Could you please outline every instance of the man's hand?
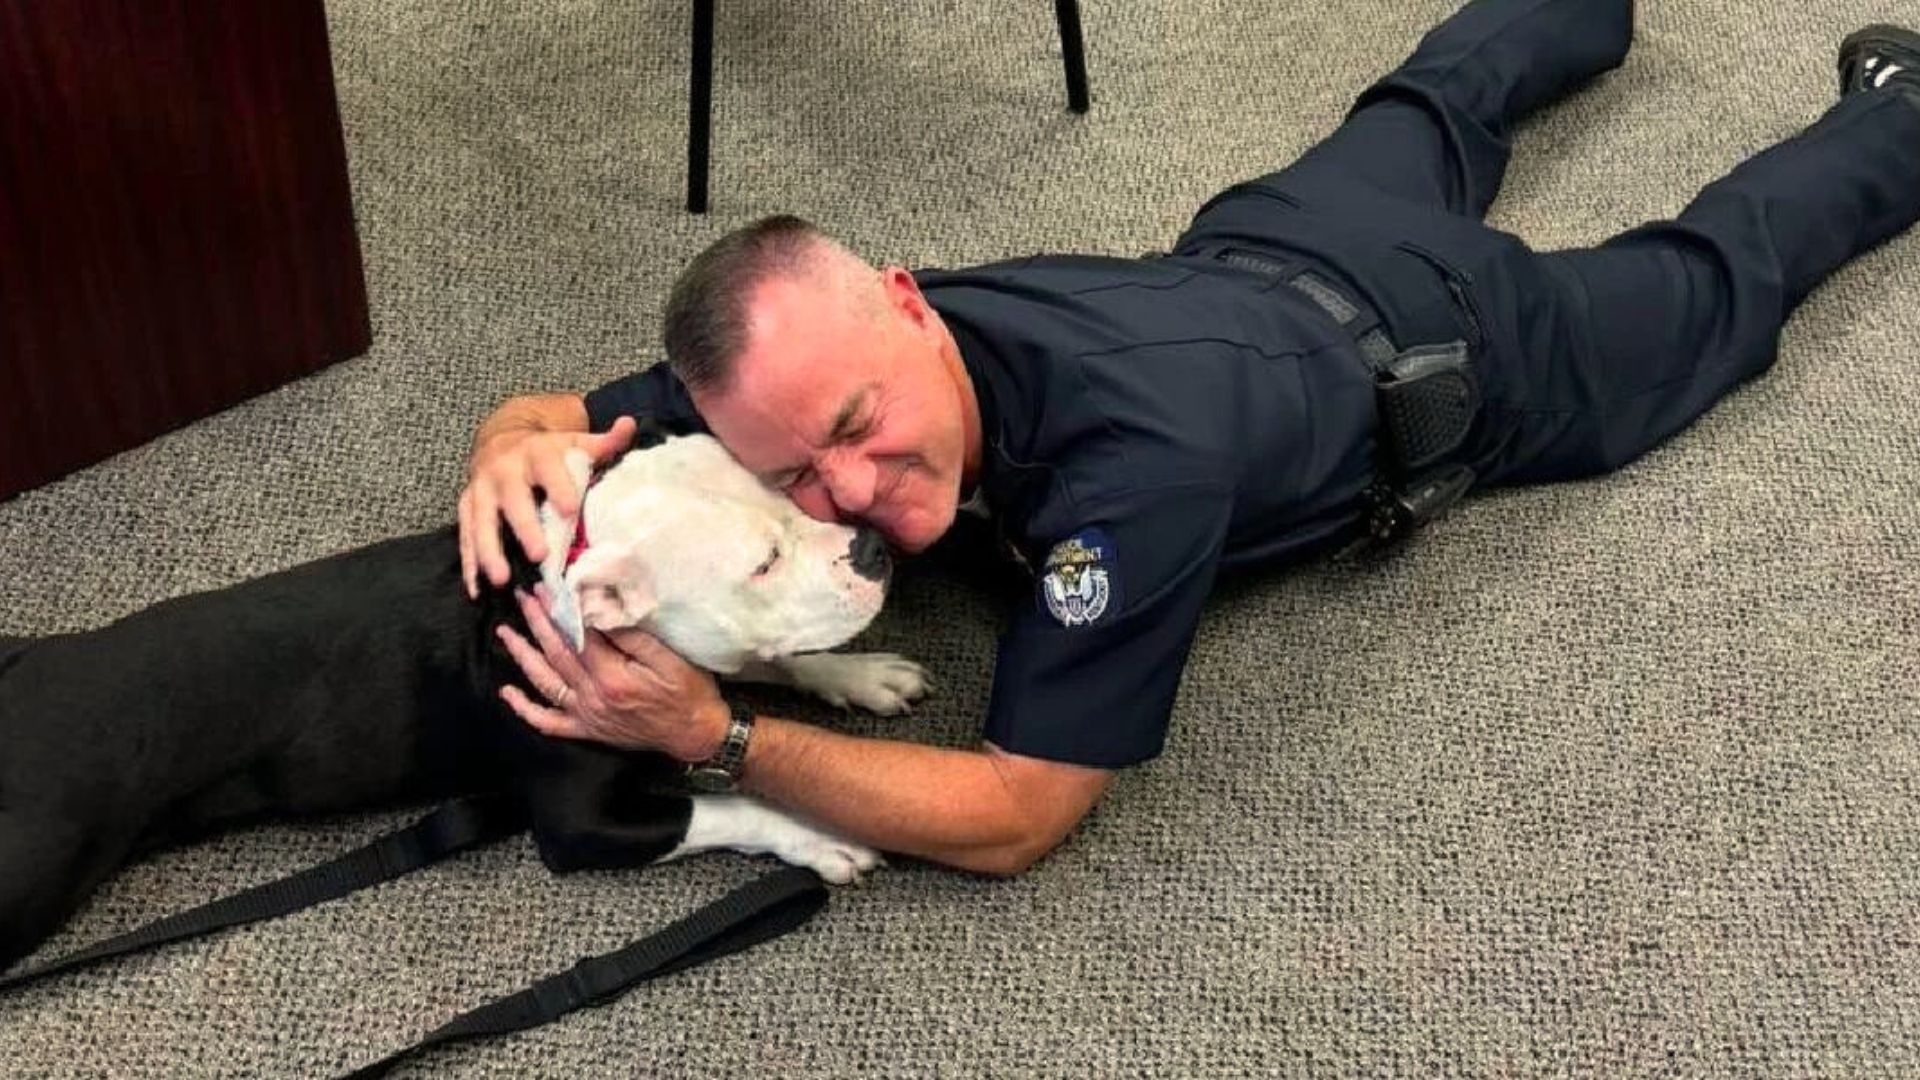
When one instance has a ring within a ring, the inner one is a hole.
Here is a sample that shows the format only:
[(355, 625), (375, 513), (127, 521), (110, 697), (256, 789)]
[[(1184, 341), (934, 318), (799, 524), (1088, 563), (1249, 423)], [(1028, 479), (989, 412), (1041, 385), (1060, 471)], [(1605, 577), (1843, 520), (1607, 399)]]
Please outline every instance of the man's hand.
[(567, 517), (578, 514), (583, 493), (577, 490), (564, 462), (568, 449), (584, 449), (597, 465), (611, 459), (629, 447), (636, 427), (632, 418), (622, 417), (607, 431), (598, 435), (514, 427), (490, 436), (483, 430), (469, 464), (469, 481), (459, 498), (459, 545), (463, 577), (469, 597), (477, 597), (477, 572), (483, 569), (495, 587), (506, 584), (511, 574), (499, 533), (502, 518), (510, 526), (529, 559), (539, 564), (547, 556), (545, 539), (539, 523), (533, 488), (540, 486), (555, 511)]
[(729, 725), (729, 713), (711, 676), (678, 656), (653, 636), (637, 630), (588, 631), (585, 650), (575, 655), (547, 616), (547, 589), (540, 585), (537, 597), (516, 594), (538, 647), (503, 625), (499, 630), (501, 639), (530, 682), (549, 702), (537, 703), (512, 686), (502, 687), (502, 698), (527, 724), (552, 737), (594, 740), (617, 747), (662, 751), (686, 763), (706, 760), (717, 753)]

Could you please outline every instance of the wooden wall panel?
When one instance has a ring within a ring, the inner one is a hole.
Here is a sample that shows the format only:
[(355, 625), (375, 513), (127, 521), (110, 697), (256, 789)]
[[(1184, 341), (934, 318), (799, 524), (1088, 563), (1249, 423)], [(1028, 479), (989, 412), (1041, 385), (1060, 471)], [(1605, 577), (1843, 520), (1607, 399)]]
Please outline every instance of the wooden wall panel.
[(36, 485), (368, 348), (370, 328), (321, 0), (0, 0), (0, 498)]

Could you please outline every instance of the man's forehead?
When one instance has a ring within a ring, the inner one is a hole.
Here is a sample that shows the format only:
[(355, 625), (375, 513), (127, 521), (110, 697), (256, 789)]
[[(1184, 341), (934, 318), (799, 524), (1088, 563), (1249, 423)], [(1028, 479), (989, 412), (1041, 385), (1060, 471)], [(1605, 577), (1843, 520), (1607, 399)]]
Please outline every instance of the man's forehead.
[(748, 351), (756, 351), (775, 344), (812, 346), (847, 336), (852, 329), (849, 306), (842, 292), (813, 281), (776, 276), (758, 283), (748, 296), (747, 309)]
[(745, 347), (735, 361), (735, 387), (760, 405), (802, 414), (816, 424), (829, 424), (850, 399), (864, 390), (873, 380), (864, 362), (870, 350), (866, 328), (856, 320), (801, 314), (792, 319), (778, 318), (754, 319)]
[(743, 462), (763, 475), (804, 464), (814, 449), (825, 445), (860, 423), (873, 388), (848, 371), (830, 363), (812, 377), (792, 378), (777, 357), (764, 366), (761, 357), (741, 356), (735, 377), (709, 418)]
[(726, 394), (751, 412), (778, 414), (795, 426), (807, 428), (829, 424), (848, 401), (862, 392), (867, 383), (846, 354), (829, 350), (812, 353), (804, 350), (799, 342), (771, 343), (746, 350), (735, 361), (735, 375)]

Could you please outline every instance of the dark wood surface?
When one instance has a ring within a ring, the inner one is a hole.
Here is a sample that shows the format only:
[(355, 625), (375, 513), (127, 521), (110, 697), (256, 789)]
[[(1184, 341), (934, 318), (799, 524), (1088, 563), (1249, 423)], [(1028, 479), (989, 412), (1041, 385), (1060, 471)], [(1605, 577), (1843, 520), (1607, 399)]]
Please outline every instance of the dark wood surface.
[(365, 349), (370, 329), (321, 0), (0, 0), (0, 499), (58, 476)]

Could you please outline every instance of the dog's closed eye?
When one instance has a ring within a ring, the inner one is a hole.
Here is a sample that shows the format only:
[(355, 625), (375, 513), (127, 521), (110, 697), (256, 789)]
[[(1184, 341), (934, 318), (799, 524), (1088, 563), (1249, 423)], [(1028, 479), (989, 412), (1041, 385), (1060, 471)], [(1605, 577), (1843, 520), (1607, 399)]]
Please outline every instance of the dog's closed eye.
[(766, 559), (754, 570), (753, 577), (765, 576), (779, 560), (781, 553), (777, 544), (771, 550)]

